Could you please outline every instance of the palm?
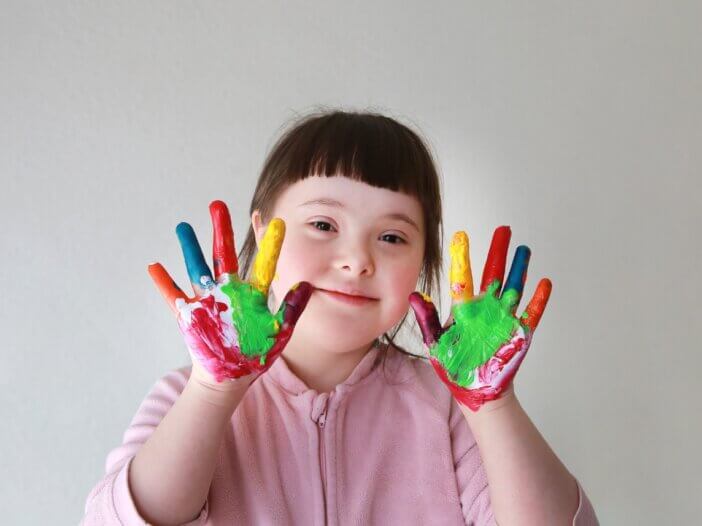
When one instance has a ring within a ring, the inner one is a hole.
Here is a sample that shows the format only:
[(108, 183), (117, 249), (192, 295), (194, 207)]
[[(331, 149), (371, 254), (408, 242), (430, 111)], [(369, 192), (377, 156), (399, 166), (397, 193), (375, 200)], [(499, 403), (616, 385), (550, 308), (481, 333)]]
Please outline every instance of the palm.
[(541, 281), (533, 298), (525, 312), (519, 319), (514, 315), (522, 294), (530, 255), (529, 247), (519, 246), (504, 289), (500, 295), (510, 234), (509, 227), (500, 227), (495, 232), (483, 275), (480, 296), (474, 298), (467, 237), (463, 232), (456, 233), (452, 242), (451, 290), (453, 301), (451, 319), (445, 328), (440, 326), (435, 308), (428, 297), (415, 293), (409, 298), (420, 324), (428, 348), (432, 365), (458, 401), (475, 411), (486, 402), (497, 399), (509, 386), (528, 350), (532, 336), (550, 295), (551, 283), (546, 279)]
[(214, 279), (207, 265), (192, 227), (186, 223), (179, 224), (176, 230), (196, 297), (188, 298), (159, 263), (149, 265), (149, 272), (169, 305), (176, 313), (178, 324), (194, 362), (206, 370), (217, 382), (265, 371), (282, 351), (290, 337), (295, 324), (311, 295), (311, 285), (301, 282), (287, 294), (277, 313), (273, 314), (267, 308), (267, 295), (284, 237), (284, 222), (274, 218), (268, 226), (253, 266), (252, 279), (247, 282), (239, 278), (230, 217), (226, 205), (220, 201), (214, 201), (210, 206), (214, 229), (213, 255), (215, 274)]

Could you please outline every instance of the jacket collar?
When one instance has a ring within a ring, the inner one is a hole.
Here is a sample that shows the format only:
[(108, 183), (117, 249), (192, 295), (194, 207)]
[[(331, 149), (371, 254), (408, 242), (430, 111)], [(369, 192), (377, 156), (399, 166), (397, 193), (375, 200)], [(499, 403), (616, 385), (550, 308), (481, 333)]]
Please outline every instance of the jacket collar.
[[(312, 391), (302, 380), (291, 371), (284, 359), (280, 356), (263, 376), (262, 380), (271, 380), (284, 390), (293, 395), (299, 395), (308, 391)], [(377, 344), (370, 349), (357, 365), (346, 380), (336, 386), (335, 390), (342, 386), (352, 386), (358, 383), (375, 371), (374, 365), (377, 359), (380, 359), (380, 350)]]

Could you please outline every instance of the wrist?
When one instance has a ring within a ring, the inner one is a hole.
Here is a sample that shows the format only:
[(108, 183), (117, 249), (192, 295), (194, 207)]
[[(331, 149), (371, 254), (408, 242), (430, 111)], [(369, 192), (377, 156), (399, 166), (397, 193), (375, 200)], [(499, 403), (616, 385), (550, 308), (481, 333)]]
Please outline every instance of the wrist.
[(203, 378), (193, 370), (193, 372), (190, 377), (186, 387), (196, 396), (204, 401), (214, 405), (227, 407), (231, 405), (232, 403), (236, 405), (256, 378), (254, 373), (234, 379), (228, 379), (221, 382), (216, 382), (210, 379)]
[(459, 407), (465, 416), (471, 423), (478, 422), (486, 417), (495, 416), (495, 414), (505, 412), (518, 405), (519, 403), (512, 384), (507, 389), (500, 394), (499, 398), (486, 402), (479, 407), (476, 412), (458, 402)]

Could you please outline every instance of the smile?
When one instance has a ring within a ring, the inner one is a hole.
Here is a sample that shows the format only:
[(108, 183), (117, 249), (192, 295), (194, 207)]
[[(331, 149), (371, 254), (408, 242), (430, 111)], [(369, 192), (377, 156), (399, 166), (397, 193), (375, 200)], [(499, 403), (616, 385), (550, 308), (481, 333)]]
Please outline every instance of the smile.
[(359, 306), (368, 304), (379, 301), (377, 299), (359, 295), (348, 294), (340, 292), (317, 288), (316, 290), (324, 295), (342, 303)]

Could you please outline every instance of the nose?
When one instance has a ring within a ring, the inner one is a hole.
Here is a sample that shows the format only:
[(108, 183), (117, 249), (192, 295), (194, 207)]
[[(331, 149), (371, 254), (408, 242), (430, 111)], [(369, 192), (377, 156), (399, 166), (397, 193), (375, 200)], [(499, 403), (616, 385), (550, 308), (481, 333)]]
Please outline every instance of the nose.
[(373, 275), (375, 269), (372, 255), (369, 249), (361, 243), (356, 243), (349, 246), (342, 252), (337, 255), (335, 266), (351, 276), (369, 276)]

